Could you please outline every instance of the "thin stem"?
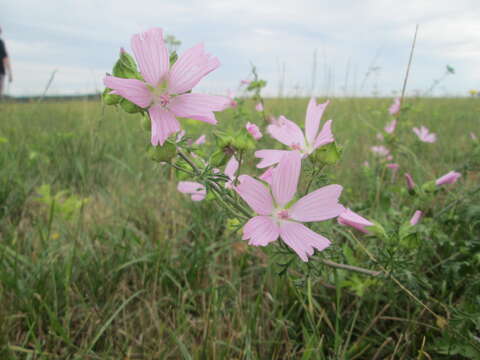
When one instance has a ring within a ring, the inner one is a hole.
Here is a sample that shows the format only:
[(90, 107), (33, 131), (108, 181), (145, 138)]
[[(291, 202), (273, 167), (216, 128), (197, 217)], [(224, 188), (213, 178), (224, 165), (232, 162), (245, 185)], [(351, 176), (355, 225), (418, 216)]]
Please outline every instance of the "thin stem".
[(375, 277), (379, 276), (384, 272), (380, 271), (375, 271), (363, 268), (345, 264), (337, 263), (329, 260), (323, 259), (319, 260), (324, 264), (328, 266), (344, 270), (346, 270), (360, 273)]
[(179, 151), (178, 150), (178, 155), (189, 164), (197, 175), (199, 174), (199, 170), (198, 169), (195, 165), (183, 152)]
[[(407, 84), (409, 75), (415, 47), (417, 35), (418, 33), (419, 26), (417, 23), (416, 27), (413, 40), (408, 63), (404, 80), (401, 93), (400, 104), (403, 104), (403, 101), (405, 94)], [(400, 119), (400, 114), (399, 112), (397, 119)]]

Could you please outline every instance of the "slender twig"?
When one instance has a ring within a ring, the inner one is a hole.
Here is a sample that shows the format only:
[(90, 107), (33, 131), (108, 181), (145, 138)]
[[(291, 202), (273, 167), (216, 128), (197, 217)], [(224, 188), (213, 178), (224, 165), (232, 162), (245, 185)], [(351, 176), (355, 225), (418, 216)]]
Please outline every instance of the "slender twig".
[[(402, 88), (400, 100), (400, 104), (403, 104), (403, 100), (405, 96), (405, 93), (409, 75), (411, 67), (413, 56), (414, 51), (419, 27), (417, 23), (415, 30), (414, 36), (411, 49), (408, 63), (404, 80)], [(401, 119), (400, 118), (401, 111), (398, 115), (397, 119)]]
[(382, 274), (382, 271), (375, 271), (363, 268), (345, 264), (337, 263), (329, 260), (323, 259), (319, 260), (325, 264), (325, 265), (344, 270), (352, 271), (376, 277)]

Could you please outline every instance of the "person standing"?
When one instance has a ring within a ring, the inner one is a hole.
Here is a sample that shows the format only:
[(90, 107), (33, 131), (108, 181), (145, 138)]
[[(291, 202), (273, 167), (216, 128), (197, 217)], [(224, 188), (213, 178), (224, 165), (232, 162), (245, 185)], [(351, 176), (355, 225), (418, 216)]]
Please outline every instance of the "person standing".
[[(12, 82), (13, 78), (12, 73), (10, 62), (6, 49), (4, 41), (3, 41), (0, 36), (0, 99), (3, 95), (3, 93), (4, 79), (6, 74), (8, 74), (8, 82)], [(0, 35), (1, 37), (2, 30), (0, 27)]]

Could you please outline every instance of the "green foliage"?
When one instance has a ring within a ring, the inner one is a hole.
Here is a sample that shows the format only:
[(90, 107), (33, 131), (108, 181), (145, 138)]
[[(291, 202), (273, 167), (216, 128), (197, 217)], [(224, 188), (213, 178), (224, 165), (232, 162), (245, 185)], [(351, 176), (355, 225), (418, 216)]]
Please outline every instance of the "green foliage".
[(46, 205), (45, 212), (53, 212), (53, 216), (58, 216), (67, 221), (74, 221), (78, 216), (80, 209), (90, 200), (87, 198), (82, 198), (74, 194), (69, 194), (68, 190), (62, 190), (52, 195), (50, 184), (44, 184), (36, 189), (38, 196), (37, 201), (45, 205)]

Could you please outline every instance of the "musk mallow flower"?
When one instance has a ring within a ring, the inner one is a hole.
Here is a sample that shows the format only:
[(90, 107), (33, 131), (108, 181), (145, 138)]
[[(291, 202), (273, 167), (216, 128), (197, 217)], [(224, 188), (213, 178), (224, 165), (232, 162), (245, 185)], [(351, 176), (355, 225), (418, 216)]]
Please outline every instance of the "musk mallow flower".
[(399, 113), (401, 107), (400, 98), (395, 98), (393, 103), (392, 104), (389, 108), (389, 112), (391, 115), (395, 115)]
[(152, 28), (142, 33), (133, 35), (130, 43), (143, 80), (120, 78), (108, 75), (104, 79), (105, 86), (113, 90), (112, 93), (123, 97), (141, 107), (148, 110), (151, 120), (151, 145), (162, 145), (169, 136), (181, 130), (177, 117), (191, 118), (215, 125), (217, 121), (213, 112), (224, 110), (229, 105), (229, 99), (225, 97), (200, 94), (190, 92), (199, 82), (206, 75), (220, 66), (219, 60), (204, 51), (203, 44), (199, 44), (183, 53), (174, 64), (170, 67), (169, 55), (163, 39), (162, 28)]
[(368, 220), (364, 218), (358, 214), (352, 211), (347, 207), (339, 216), (337, 219), (338, 223), (345, 226), (349, 226), (354, 228), (364, 233), (368, 233), (366, 227), (374, 226), (374, 224)]
[(260, 130), (257, 125), (249, 122), (247, 122), (246, 127), (246, 129), (255, 140), (259, 140), (263, 136)]
[(418, 223), (421, 219), (423, 215), (423, 212), (419, 210), (416, 210), (414, 214), (410, 220), (410, 224), (413, 226), (417, 225)]
[(380, 156), (388, 156), (390, 155), (390, 151), (384, 146), (383, 145), (379, 145), (377, 146), (373, 146), (370, 148), (373, 153)]
[(422, 142), (432, 143), (436, 142), (437, 138), (435, 133), (430, 133), (428, 129), (424, 126), (423, 125), (419, 128), (415, 127), (412, 129), (413, 131)]
[(191, 195), (191, 199), (194, 201), (200, 201), (204, 199), (206, 195), (206, 190), (205, 186), (197, 182), (187, 181), (180, 181), (177, 186), (177, 190), (182, 193), (186, 194)]
[(331, 129), (332, 120), (327, 120), (319, 132), (321, 118), (325, 109), (330, 101), (317, 105), (315, 99), (311, 98), (308, 105), (305, 122), (305, 134), (296, 123), (282, 116), (278, 118), (277, 122), (268, 126), (267, 130), (272, 137), (290, 148), (290, 150), (260, 150), (255, 152), (255, 156), (262, 159), (257, 165), (258, 168), (263, 168), (271, 166), (279, 162), (284, 155), (293, 151), (297, 151), (301, 153), (303, 159), (313, 153), (316, 149), (324, 145), (334, 142), (334, 138)]
[(407, 173), (404, 174), (406, 181), (408, 190), (414, 190), (414, 189), (416, 185), (411, 174)]
[(228, 162), (225, 168), (224, 173), (229, 179), (225, 184), (226, 189), (233, 189), (234, 187), (234, 180), (235, 174), (237, 171), (239, 167), (239, 163), (236, 159), (233, 155)]
[(439, 186), (446, 184), (452, 184), (456, 182), (461, 176), (461, 174), (457, 172), (454, 171), (450, 171), (450, 172), (437, 179), (435, 183), (438, 187)]
[(397, 124), (397, 120), (395, 119), (393, 119), (384, 129), (386, 133), (391, 134), (395, 131)]
[(260, 246), (265, 246), (280, 237), (304, 262), (308, 261), (308, 257), (314, 254), (314, 249), (321, 251), (330, 246), (330, 241), (302, 224), (304, 222), (321, 221), (337, 217), (345, 208), (337, 202), (342, 190), (342, 185), (329, 185), (312, 192), (296, 201), (292, 202), (296, 192), (301, 169), (301, 155), (295, 150), (284, 155), (273, 172), (270, 186), (247, 175), (241, 175), (236, 190), (240, 196), (257, 214), (246, 223), (243, 229), (243, 240), (249, 240), (249, 245)]
[(261, 112), (264, 111), (264, 107), (262, 103), (260, 102), (256, 104), (255, 109), (257, 112)]

